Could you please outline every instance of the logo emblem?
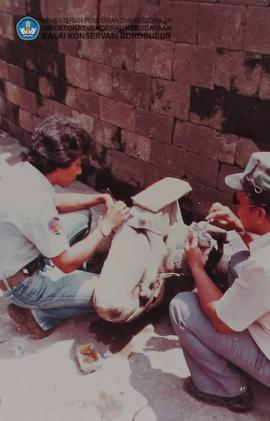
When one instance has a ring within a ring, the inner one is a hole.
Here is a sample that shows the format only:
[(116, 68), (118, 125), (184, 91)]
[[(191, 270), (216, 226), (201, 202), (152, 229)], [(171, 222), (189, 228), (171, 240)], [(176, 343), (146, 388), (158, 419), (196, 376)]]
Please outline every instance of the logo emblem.
[(16, 26), (17, 33), (19, 37), (23, 40), (27, 40), (28, 41), (36, 39), (40, 31), (40, 26), (39, 22), (34, 19), (30, 17), (25, 17), (18, 22)]
[(61, 220), (57, 217), (53, 217), (50, 221), (48, 225), (49, 231), (53, 234), (57, 235), (61, 234), (62, 228), (60, 221)]

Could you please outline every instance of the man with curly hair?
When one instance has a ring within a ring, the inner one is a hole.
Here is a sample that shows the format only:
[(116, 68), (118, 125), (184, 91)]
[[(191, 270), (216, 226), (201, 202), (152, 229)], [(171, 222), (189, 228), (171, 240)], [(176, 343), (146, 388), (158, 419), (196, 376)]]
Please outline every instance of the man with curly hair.
[[(55, 193), (53, 185), (68, 187), (81, 172), (81, 160), (91, 152), (92, 138), (74, 119), (63, 116), (53, 116), (44, 120), (33, 133), (33, 142), (27, 153), (23, 156), (23, 161), (10, 169), (0, 182), (0, 288), (5, 296), (13, 303), (8, 306), (9, 315), (20, 325), (26, 327), (33, 338), (38, 339), (49, 335), (64, 320), (79, 316), (90, 314), (90, 303), (95, 284), (96, 275), (78, 269), (90, 258), (103, 238), (119, 227), (129, 216), (129, 210), (123, 202), (114, 202), (108, 194), (100, 194)], [(107, 211), (97, 227), (90, 232), (91, 220), (90, 208), (102, 203)], [(60, 271), (57, 279), (52, 280), (45, 269), (46, 259), (51, 261)]]

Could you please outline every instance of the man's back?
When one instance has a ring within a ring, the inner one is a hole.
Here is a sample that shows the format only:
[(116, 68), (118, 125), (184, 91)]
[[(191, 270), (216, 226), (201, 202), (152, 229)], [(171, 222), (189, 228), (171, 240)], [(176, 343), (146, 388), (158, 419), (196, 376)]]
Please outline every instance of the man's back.
[(269, 259), (270, 253), (270, 233), (267, 233), (250, 242), (250, 257), (239, 265), (237, 269), (238, 273), (238, 277), (230, 288), (219, 301), (216, 306), (217, 313), (231, 326), (237, 331), (242, 331), (247, 328), (249, 333), (268, 359), (270, 358), (270, 263)]
[(50, 184), (42, 174), (27, 162), (12, 167), (0, 182), (0, 279), (14, 274), (28, 263), (36, 258), (41, 253), (31, 240), (27, 234), (29, 224), (43, 215), (41, 214), (49, 209), (55, 209), (52, 194), (53, 190)]

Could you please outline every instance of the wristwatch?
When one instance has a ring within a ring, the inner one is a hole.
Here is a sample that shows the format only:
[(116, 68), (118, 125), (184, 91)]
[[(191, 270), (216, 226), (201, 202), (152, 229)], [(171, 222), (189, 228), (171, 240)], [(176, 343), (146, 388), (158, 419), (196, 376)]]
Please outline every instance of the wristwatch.
[(113, 230), (113, 229), (110, 223), (103, 220), (103, 219), (99, 222), (98, 226), (103, 236), (107, 237), (107, 236), (111, 235), (111, 234)]

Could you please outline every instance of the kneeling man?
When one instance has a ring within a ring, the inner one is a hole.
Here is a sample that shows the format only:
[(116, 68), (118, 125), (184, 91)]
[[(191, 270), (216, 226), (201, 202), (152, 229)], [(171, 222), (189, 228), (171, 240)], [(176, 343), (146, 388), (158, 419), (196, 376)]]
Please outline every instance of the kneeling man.
[[(66, 319), (88, 314), (96, 278), (93, 274), (77, 270), (93, 254), (101, 240), (113, 230), (119, 227), (129, 216), (129, 210), (123, 202), (113, 202), (109, 195), (97, 194), (93, 195), (87, 194), (55, 193), (52, 186), (56, 184), (62, 187), (68, 187), (81, 172), (81, 159), (90, 153), (91, 139), (88, 133), (73, 119), (62, 116), (52, 116), (43, 121), (33, 134), (33, 142), (23, 162), (11, 168), (0, 182), (0, 290), (13, 303), (8, 306), (9, 315), (19, 324), (26, 327), (32, 337), (36, 339), (44, 337), (51, 333), (59, 323)], [(98, 204), (105, 204), (106, 212), (98, 227), (90, 232), (91, 216), (89, 208)], [(50, 258), (54, 265), (62, 271), (57, 280), (52, 280), (44, 269), (46, 258)], [(84, 236), (78, 242), (78, 234), (84, 230)]]
[(187, 238), (185, 248), (187, 257), (196, 285), (197, 292), (187, 292), (178, 294), (170, 303), (170, 314), (174, 329), (180, 340), (186, 361), (192, 375), (184, 382), (184, 390), (197, 399), (213, 405), (226, 407), (235, 412), (246, 412), (252, 408), (252, 400), (250, 390), (239, 368), (270, 388), (270, 152), (259, 152), (252, 155), (244, 172), (227, 176), (224, 182), (235, 191), (235, 205), (238, 217), (227, 207), (217, 203), (212, 206), (208, 218), (212, 222), (228, 228), (237, 230), (248, 245), (250, 251), (238, 256), (231, 256), (231, 275), (234, 274), (235, 280), (224, 294), (216, 287), (205, 271), (195, 237)]

